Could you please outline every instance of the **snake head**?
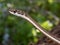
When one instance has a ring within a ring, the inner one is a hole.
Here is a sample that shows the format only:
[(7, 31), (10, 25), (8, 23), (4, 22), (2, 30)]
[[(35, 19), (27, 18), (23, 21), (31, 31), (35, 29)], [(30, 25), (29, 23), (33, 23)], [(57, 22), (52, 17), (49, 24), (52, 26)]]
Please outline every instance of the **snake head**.
[(27, 17), (25, 12), (24, 11), (11, 8), (8, 9), (9, 13), (10, 13), (17, 16), (21, 17), (26, 19)]

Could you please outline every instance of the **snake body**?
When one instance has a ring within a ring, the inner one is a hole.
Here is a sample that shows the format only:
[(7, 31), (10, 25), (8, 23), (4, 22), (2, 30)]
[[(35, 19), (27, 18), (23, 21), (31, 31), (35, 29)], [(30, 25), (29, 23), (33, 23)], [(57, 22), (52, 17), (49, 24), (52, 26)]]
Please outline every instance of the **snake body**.
[(10, 13), (19, 17), (26, 19), (28, 21), (40, 31), (46, 36), (59, 44), (60, 44), (60, 40), (55, 36), (48, 32), (42, 27), (33, 19), (26, 13), (25, 12), (21, 10), (17, 10), (15, 9), (9, 8), (9, 13)]

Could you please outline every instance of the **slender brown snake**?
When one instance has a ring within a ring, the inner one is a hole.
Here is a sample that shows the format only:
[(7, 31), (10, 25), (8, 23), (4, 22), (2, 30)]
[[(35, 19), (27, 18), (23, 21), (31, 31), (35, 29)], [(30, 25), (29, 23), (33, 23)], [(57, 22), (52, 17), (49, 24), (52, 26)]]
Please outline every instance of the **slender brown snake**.
[(48, 32), (42, 27), (33, 19), (27, 14), (23, 11), (10, 8), (9, 10), (9, 14), (10, 13), (19, 17), (26, 19), (28, 21), (40, 31), (45, 35), (54, 41), (60, 44), (60, 40), (56, 37), (50, 33)]

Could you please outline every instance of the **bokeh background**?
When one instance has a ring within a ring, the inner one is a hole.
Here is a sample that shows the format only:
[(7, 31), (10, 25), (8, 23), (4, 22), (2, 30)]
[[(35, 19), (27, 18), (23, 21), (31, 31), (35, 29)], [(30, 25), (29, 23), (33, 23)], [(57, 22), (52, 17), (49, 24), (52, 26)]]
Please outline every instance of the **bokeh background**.
[(38, 42), (36, 41), (40, 40), (37, 38), (42, 37), (43, 34), (36, 29), (32, 24), (25, 20), (19, 17), (13, 15), (8, 12), (8, 8), (11, 7), (18, 9), (20, 9), (26, 12), (35, 20), (44, 28), (48, 31), (49, 31), (55, 26), (58, 24), (60, 16), (60, 0), (0, 0), (0, 45), (29, 45), (33, 44), (34, 45), (36, 43)]

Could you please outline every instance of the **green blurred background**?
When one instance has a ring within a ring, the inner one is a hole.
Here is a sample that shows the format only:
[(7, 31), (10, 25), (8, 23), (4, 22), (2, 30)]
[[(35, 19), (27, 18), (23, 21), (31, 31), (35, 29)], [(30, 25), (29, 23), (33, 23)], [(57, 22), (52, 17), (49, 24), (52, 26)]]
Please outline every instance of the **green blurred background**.
[(32, 43), (33, 44), (37, 43), (38, 39), (38, 37), (42, 37), (42, 33), (37, 30), (32, 24), (25, 20), (19, 17), (17, 17), (9, 13), (7, 9), (9, 8), (7, 7), (12, 7), (18, 9), (20, 9), (26, 12), (35, 20), (44, 28), (48, 31), (52, 29), (52, 28), (58, 24), (60, 16), (60, 1), (58, 0), (0, 0), (0, 45), (4, 44), (5, 45), (30, 45)]

